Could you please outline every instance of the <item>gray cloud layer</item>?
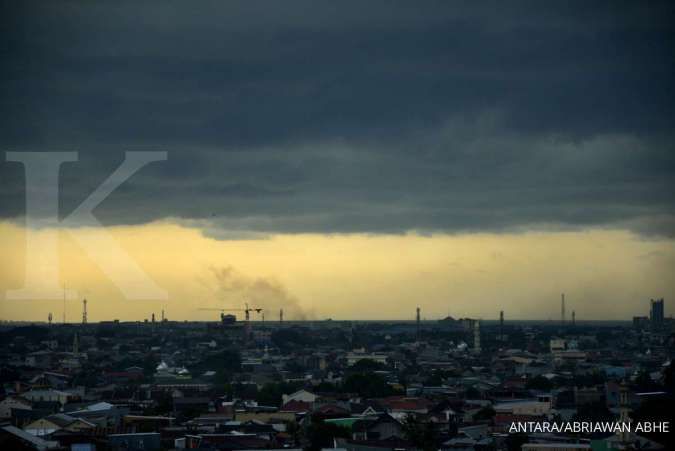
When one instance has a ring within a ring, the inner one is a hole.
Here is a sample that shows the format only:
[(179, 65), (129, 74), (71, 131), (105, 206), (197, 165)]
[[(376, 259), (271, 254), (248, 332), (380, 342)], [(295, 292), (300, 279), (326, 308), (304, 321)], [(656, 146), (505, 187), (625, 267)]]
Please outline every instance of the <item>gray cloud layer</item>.
[[(79, 150), (80, 162), (62, 167), (62, 211), (69, 212), (121, 162), (124, 150), (169, 150), (169, 160), (146, 167), (107, 199), (95, 212), (105, 224), (138, 223), (172, 216), (205, 227), (212, 236), (230, 236), (227, 231), (269, 232), (273, 231), (368, 232), (500, 230), (547, 226), (622, 226), (645, 233), (674, 233), (673, 74), (674, 12), (672, 2), (581, 2), (564, 5), (521, 3), (428, 2), (423, 5), (401, 2), (278, 2), (152, 3), (124, 2), (10, 2), (1, 7), (0, 150), (23, 151)], [(0, 215), (9, 218), (24, 214), (23, 170), (15, 162), (0, 164)]]

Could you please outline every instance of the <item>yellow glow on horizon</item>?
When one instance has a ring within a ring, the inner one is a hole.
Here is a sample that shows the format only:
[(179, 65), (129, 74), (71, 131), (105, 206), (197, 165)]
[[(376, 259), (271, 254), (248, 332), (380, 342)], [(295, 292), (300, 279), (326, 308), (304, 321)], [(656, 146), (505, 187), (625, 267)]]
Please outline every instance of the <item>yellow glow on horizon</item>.
[[(267, 309), (266, 319), (276, 320), (279, 308), (284, 308), (287, 320), (296, 317), (347, 319), (412, 319), (418, 304), (425, 319), (468, 316), (494, 319), (503, 309), (507, 319), (558, 319), (560, 292), (566, 292), (568, 313), (575, 309), (578, 319), (629, 319), (635, 315), (647, 315), (649, 297), (674, 298), (675, 280), (671, 277), (675, 262), (675, 243), (671, 240), (646, 240), (622, 230), (447, 235), (281, 234), (255, 240), (217, 240), (204, 236), (200, 230), (164, 221), (143, 225), (111, 227), (107, 229), (128, 253), (170, 296), (168, 301), (129, 301), (105, 276), (67, 234), (61, 232), (60, 267), (62, 282), (88, 299), (89, 320), (140, 320), (164, 309), (170, 320), (216, 320), (217, 312), (198, 312), (199, 307), (222, 307), (241, 308), (245, 298)], [(4, 255), (0, 278), (0, 291), (22, 287), (24, 274), (25, 230), (5, 221), (0, 224), (0, 242)], [(0, 317), (5, 320), (46, 320), (48, 312), (53, 312), (55, 323), (61, 320), (62, 303), (57, 301), (23, 301), (2, 299)], [(81, 304), (78, 299), (68, 301), (68, 322), (80, 322)], [(226, 287), (216, 278), (227, 273)]]

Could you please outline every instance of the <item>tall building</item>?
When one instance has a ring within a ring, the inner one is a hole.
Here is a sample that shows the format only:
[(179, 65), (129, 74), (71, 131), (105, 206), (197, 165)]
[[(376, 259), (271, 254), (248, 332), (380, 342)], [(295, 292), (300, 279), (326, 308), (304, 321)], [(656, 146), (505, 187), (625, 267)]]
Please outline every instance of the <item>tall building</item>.
[(663, 324), (664, 318), (664, 299), (663, 299), (651, 300), (650, 317), (651, 326), (656, 329), (661, 328)]
[(416, 310), (416, 341), (419, 341), (420, 339), (420, 307), (417, 307)]

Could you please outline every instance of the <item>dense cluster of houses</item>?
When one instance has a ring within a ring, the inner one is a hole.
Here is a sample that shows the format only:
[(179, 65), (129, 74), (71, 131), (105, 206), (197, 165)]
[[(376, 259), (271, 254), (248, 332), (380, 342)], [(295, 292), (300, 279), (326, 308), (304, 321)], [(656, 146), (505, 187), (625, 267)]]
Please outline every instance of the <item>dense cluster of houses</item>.
[(228, 324), (184, 323), (107, 323), (83, 325), (2, 325), (2, 398), (0, 402), (0, 449), (147, 450), (170, 449), (342, 449), (351, 451), (414, 450), (666, 449), (671, 434), (559, 433), (548, 432), (514, 433), (512, 425), (583, 421), (667, 421), (673, 410), (672, 335), (669, 331), (652, 332), (623, 325), (566, 326), (547, 324), (486, 324), (449, 320), (431, 323), (349, 323), (331, 322), (257, 325), (250, 330)]

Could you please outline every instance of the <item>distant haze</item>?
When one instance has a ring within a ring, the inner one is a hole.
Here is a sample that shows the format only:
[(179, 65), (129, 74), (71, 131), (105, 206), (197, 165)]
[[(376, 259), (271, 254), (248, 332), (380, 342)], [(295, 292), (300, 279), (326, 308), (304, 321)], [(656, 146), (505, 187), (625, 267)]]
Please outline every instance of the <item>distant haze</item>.
[[(263, 239), (214, 240), (197, 229), (166, 223), (110, 228), (113, 235), (150, 276), (169, 292), (169, 301), (128, 301), (65, 234), (62, 249), (62, 280), (88, 298), (89, 320), (149, 318), (164, 309), (170, 319), (217, 320), (218, 311), (197, 311), (201, 308), (243, 308), (244, 302), (266, 309), (266, 319), (278, 319), (278, 309), (284, 308), (286, 319), (413, 319), (416, 306), (421, 306), (423, 318), (464, 317), (497, 318), (502, 309), (508, 319), (558, 319), (560, 314), (560, 293), (565, 291), (568, 315), (575, 309), (578, 319), (628, 319), (634, 315), (647, 315), (649, 297), (666, 297), (666, 315), (670, 314), (669, 300), (675, 299), (675, 280), (671, 274), (675, 259), (675, 246), (670, 240), (644, 238), (624, 231), (601, 230), (570, 232), (534, 232), (507, 234), (370, 235), (356, 234), (327, 235), (311, 234), (276, 235)], [(23, 283), (23, 229), (6, 223), (0, 225), (0, 243), (6, 264), (0, 273), (0, 289), (17, 288)], [(60, 321), (62, 306), (60, 301), (4, 301), (0, 310), (3, 319), (46, 320), (49, 311)], [(71, 321), (80, 321), (81, 298), (68, 301), (68, 316)]]

